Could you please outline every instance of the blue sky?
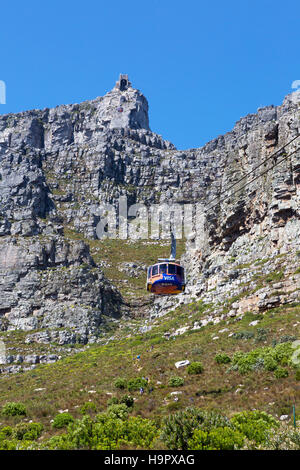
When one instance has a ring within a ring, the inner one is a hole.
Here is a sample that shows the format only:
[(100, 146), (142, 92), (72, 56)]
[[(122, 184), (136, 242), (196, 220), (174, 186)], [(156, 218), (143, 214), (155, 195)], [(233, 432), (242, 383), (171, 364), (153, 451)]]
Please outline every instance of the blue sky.
[(300, 79), (300, 37), (299, 33), (300, 1), (252, 0), (203, 1), (153, 0), (149, 2), (141, 0), (86, 1), (53, 0), (47, 3), (35, 0), (2, 2), (2, 3), (0, 10), (0, 79), (6, 82), (6, 104), (0, 104), (0, 113), (19, 112), (27, 109), (53, 107), (59, 104), (76, 103), (103, 95), (113, 87), (120, 73), (128, 73), (134, 87), (140, 89), (148, 99), (151, 129), (174, 143), (179, 149), (200, 147), (210, 140), (232, 129), (236, 121), (246, 114), (256, 112), (257, 108), (271, 104), (279, 105), (287, 94), (292, 92), (291, 83)]

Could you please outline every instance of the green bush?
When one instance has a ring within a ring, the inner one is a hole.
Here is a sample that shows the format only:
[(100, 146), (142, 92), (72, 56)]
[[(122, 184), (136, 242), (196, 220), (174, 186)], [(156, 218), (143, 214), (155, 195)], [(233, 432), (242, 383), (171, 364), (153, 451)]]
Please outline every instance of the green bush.
[(184, 379), (181, 377), (177, 376), (174, 376), (169, 379), (168, 384), (171, 387), (176, 387), (183, 386), (184, 384)]
[(110, 398), (109, 398), (107, 402), (107, 406), (116, 405), (114, 404), (119, 404), (119, 399), (116, 397), (112, 397)]
[(200, 429), (194, 431), (192, 438), (188, 442), (188, 450), (232, 450), (239, 449), (243, 446), (245, 438), (240, 432), (229, 427), (219, 427), (214, 429), (209, 432), (204, 431)]
[(295, 373), (295, 378), (298, 382), (300, 379), (300, 368), (298, 368)]
[(173, 450), (188, 450), (188, 441), (192, 438), (193, 434), (196, 429), (201, 429), (202, 431), (209, 432), (214, 428), (219, 427), (224, 427), (230, 425), (229, 419), (216, 412), (208, 412), (195, 407), (189, 407), (184, 410), (179, 411), (165, 418), (164, 417), (161, 433), (161, 438), (167, 448)]
[(263, 445), (263, 449), (270, 450), (300, 450), (300, 433), (298, 429), (294, 429), (289, 426), (285, 426), (278, 430), (272, 430), (270, 431), (266, 440)]
[(137, 378), (130, 379), (128, 382), (128, 383), (127, 387), (130, 392), (139, 390), (142, 386), (144, 388), (146, 387), (148, 383), (147, 380), (141, 377), (135, 377)]
[(107, 413), (110, 418), (114, 418), (125, 419), (128, 417), (128, 408), (125, 403), (121, 403), (123, 404), (114, 404), (108, 407), (107, 412)]
[(98, 414), (94, 419), (88, 416), (84, 416), (81, 420), (77, 420), (69, 424), (68, 428), (66, 433), (59, 436), (54, 436), (40, 445), (45, 450), (71, 450), (75, 449), (98, 450), (114, 450), (119, 449), (123, 446), (133, 446), (138, 449), (144, 449), (151, 448), (153, 442), (158, 436), (158, 430), (156, 424), (151, 420), (138, 417), (130, 417), (126, 419), (113, 418), (107, 413)]
[(96, 405), (92, 402), (85, 402), (80, 408), (80, 413), (82, 414), (86, 414), (92, 412), (96, 412)]
[(12, 438), (14, 438), (18, 440), (34, 440), (39, 438), (43, 430), (43, 425), (40, 423), (18, 423), (13, 429), (12, 434)]
[(69, 425), (67, 424), (74, 422), (74, 418), (73, 417), (70, 413), (66, 412), (62, 412), (64, 413), (60, 413), (55, 416), (52, 425), (53, 428), (60, 429), (65, 427)]
[(269, 430), (279, 427), (279, 422), (274, 418), (270, 415), (265, 412), (256, 410), (254, 411), (247, 411), (235, 414), (231, 420), (231, 423), (237, 431), (246, 436), (248, 440), (252, 441), (256, 444), (260, 444), (264, 442), (267, 438)]
[(125, 389), (127, 387), (127, 383), (126, 379), (122, 378), (117, 378), (114, 382), (114, 386), (119, 389)]
[(254, 336), (254, 332), (250, 331), (241, 331), (233, 334), (232, 337), (233, 338), (238, 340), (243, 339), (247, 340), (253, 338)]
[(27, 412), (26, 407), (21, 403), (11, 402), (7, 402), (2, 408), (1, 414), (4, 416), (26, 416)]
[(268, 371), (275, 371), (277, 367), (277, 363), (276, 359), (271, 355), (273, 354), (269, 354), (265, 355), (263, 359), (264, 359), (264, 369)]
[(203, 371), (203, 366), (201, 362), (193, 362), (189, 364), (187, 368), (187, 373), (191, 375), (196, 374), (201, 374)]
[(10, 436), (11, 436), (12, 432), (12, 427), (10, 426), (6, 426), (0, 429), (0, 441), (4, 440), (5, 439)]
[(289, 374), (287, 369), (286, 369), (282, 367), (278, 367), (275, 371), (274, 374), (276, 378), (281, 379), (279, 378), (284, 378), (288, 377)]
[(132, 408), (134, 404), (134, 400), (133, 397), (132, 397), (128, 395), (123, 395), (125, 396), (122, 396), (120, 400), (119, 399), (120, 404), (125, 404), (128, 408)]
[(263, 342), (267, 340), (267, 337), (269, 333), (269, 330), (267, 329), (262, 328), (258, 328), (256, 334), (255, 341), (256, 343)]
[(219, 364), (225, 364), (231, 362), (231, 360), (229, 356), (225, 353), (218, 353), (215, 357), (215, 361)]
[(256, 369), (258, 365), (266, 370), (272, 371), (276, 369), (279, 365), (285, 365), (289, 364), (293, 352), (293, 348), (291, 347), (291, 343), (288, 342), (284, 343), (278, 344), (273, 347), (264, 347), (258, 348), (247, 353), (239, 352), (235, 353), (232, 360), (233, 368), (238, 370), (242, 375), (248, 372)]

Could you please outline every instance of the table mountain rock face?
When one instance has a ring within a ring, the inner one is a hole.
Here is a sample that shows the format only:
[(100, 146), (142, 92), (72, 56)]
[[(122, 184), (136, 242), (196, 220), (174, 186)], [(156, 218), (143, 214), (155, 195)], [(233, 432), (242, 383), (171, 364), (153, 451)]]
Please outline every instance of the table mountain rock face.
[[(36, 110), (0, 116), (0, 320), (2, 329), (71, 328), (83, 342), (94, 340), (101, 327), (103, 315), (119, 316), (123, 309), (121, 296), (105, 278), (92, 259), (87, 242), (67, 239), (67, 231), (77, 231), (83, 239), (97, 239), (96, 229), (99, 218), (98, 203), (109, 203), (117, 206), (120, 196), (128, 196), (128, 205), (141, 202), (149, 207), (159, 203), (201, 204), (205, 212), (204, 237), (198, 236), (201, 229), (197, 215), (194, 219), (195, 236), (190, 236), (185, 257), (191, 295), (201, 295), (224, 279), (224, 268), (228, 256), (241, 263), (291, 250), (299, 250), (300, 155), (298, 139), (262, 165), (263, 161), (297, 135), (300, 129), (299, 104), (289, 95), (280, 107), (269, 106), (239, 120), (232, 131), (211, 141), (201, 148), (181, 151), (149, 129), (148, 104), (142, 93), (131, 86), (127, 76), (121, 76), (115, 87), (103, 97), (77, 104), (57, 106), (53, 109)], [(285, 159), (275, 167), (276, 159)], [(254, 180), (265, 169), (265, 174)]]

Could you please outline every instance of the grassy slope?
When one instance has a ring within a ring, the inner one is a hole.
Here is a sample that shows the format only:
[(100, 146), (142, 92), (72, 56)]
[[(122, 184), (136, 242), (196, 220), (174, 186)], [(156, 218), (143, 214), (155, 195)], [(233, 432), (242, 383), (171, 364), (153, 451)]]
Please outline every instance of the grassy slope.
[[(132, 394), (136, 398), (133, 414), (145, 417), (159, 417), (192, 404), (209, 409), (220, 409), (229, 416), (238, 411), (254, 408), (267, 411), (273, 415), (290, 414), (292, 405), (300, 406), (300, 394), (294, 371), (289, 367), (289, 377), (282, 379), (276, 379), (273, 372), (263, 371), (250, 373), (243, 375), (236, 371), (228, 371), (228, 364), (218, 365), (215, 361), (215, 355), (219, 352), (225, 352), (231, 357), (235, 351), (248, 351), (267, 344), (287, 334), (291, 335), (291, 325), (300, 320), (300, 306), (284, 309), (273, 309), (263, 315), (258, 326), (248, 326), (255, 316), (249, 313), (239, 322), (232, 320), (214, 325), (208, 325), (200, 329), (166, 340), (162, 335), (173, 327), (181, 326), (205, 315), (203, 305), (195, 303), (182, 307), (177, 311), (155, 320), (152, 330), (142, 335), (137, 333), (127, 337), (125, 328), (116, 332), (116, 338), (107, 344), (91, 346), (84, 351), (50, 365), (41, 365), (33, 370), (1, 379), (0, 383), (1, 405), (8, 401), (20, 401), (28, 407), (29, 418), (43, 423), (45, 428), (44, 437), (53, 433), (50, 421), (58, 411), (67, 409), (75, 416), (80, 416), (79, 407), (90, 400), (96, 404), (98, 412), (106, 408), (108, 399), (129, 392), (117, 390), (113, 384), (117, 376), (128, 379), (139, 376), (148, 377), (154, 389), (152, 393), (146, 392), (141, 396), (138, 391)], [(186, 368), (176, 369), (174, 363), (184, 359), (203, 362), (204, 370), (202, 374), (193, 376), (186, 373)], [(168, 386), (168, 379), (174, 375), (184, 377), (184, 386), (173, 388)], [(228, 334), (245, 330), (254, 332), (254, 337), (250, 339), (235, 339)], [(258, 327), (267, 330), (267, 340), (258, 343)], [(0, 418), (3, 424), (16, 422), (19, 418)], [(178, 402), (169, 394), (173, 391), (180, 391)], [(137, 330), (138, 321), (131, 322), (131, 328)], [(220, 333), (224, 328), (229, 328), (226, 332)], [(136, 359), (137, 354), (141, 356), (140, 360)], [(211, 339), (218, 336), (217, 340)]]
[[(193, 302), (150, 322), (151, 330), (141, 335), (139, 328), (145, 324), (145, 317), (136, 315), (133, 320), (107, 321), (101, 344), (75, 348), (82, 351), (66, 357), (53, 364), (39, 365), (33, 370), (2, 377), (0, 381), (0, 406), (9, 401), (20, 401), (27, 406), (29, 419), (43, 423), (44, 427), (43, 438), (58, 432), (51, 428), (51, 419), (61, 410), (69, 410), (75, 418), (80, 416), (80, 406), (89, 401), (96, 404), (97, 412), (105, 410), (109, 399), (113, 396), (119, 397), (129, 391), (120, 391), (114, 387), (114, 380), (119, 377), (127, 379), (141, 376), (148, 377), (154, 390), (140, 395), (138, 391), (130, 393), (136, 398), (132, 414), (159, 419), (163, 416), (192, 404), (207, 409), (218, 409), (230, 416), (238, 411), (255, 408), (266, 411), (274, 415), (291, 414), (292, 406), (295, 402), (298, 414), (300, 410), (300, 388), (295, 378), (295, 371), (288, 366), (289, 376), (278, 380), (271, 371), (250, 372), (244, 375), (229, 369), (230, 364), (218, 365), (215, 360), (216, 353), (226, 352), (231, 358), (236, 351), (250, 351), (259, 347), (271, 345), (273, 340), (279, 340), (286, 335), (299, 337), (300, 305), (272, 309), (260, 315), (247, 312), (239, 322), (234, 318), (205, 326), (198, 330), (192, 330), (168, 340), (163, 334), (187, 325), (191, 327), (195, 321), (207, 316), (216, 306)], [(142, 299), (150, 295), (144, 292), (145, 274), (142, 270), (136, 279), (115, 269), (116, 263), (133, 261), (138, 264), (150, 264), (169, 253), (169, 243), (141, 241), (134, 244), (118, 240), (98, 241), (89, 240), (91, 254), (110, 280), (121, 289), (125, 300)], [(26, 332), (10, 332), (0, 333), (8, 349), (13, 347), (12, 354), (27, 350), (36, 354), (56, 352), (57, 345), (24, 344)], [(186, 368), (176, 369), (175, 362), (184, 359), (203, 362), (204, 370), (201, 375), (188, 375)], [(171, 376), (184, 377), (184, 385), (177, 388), (169, 387), (168, 382)], [(230, 333), (246, 332), (255, 334), (248, 339), (235, 339)], [(12, 424), (24, 419), (15, 417), (1, 417), (1, 424)], [(70, 240), (83, 237), (70, 229), (64, 232)], [(260, 285), (276, 282), (277, 278), (271, 279), (258, 275)], [(237, 297), (231, 297), (223, 306), (225, 311)], [(178, 256), (183, 252), (184, 244), (179, 242)], [(260, 320), (256, 326), (248, 325), (252, 320)], [(68, 346), (59, 347), (59, 353), (64, 356), (63, 352)], [(180, 392), (176, 402), (172, 391)]]

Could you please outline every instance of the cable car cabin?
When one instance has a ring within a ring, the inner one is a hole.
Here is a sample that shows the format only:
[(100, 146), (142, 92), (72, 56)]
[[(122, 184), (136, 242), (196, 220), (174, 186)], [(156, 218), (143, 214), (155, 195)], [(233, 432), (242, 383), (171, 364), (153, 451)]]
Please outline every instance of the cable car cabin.
[(184, 268), (177, 263), (167, 261), (169, 262), (163, 262), (153, 265), (148, 268), (147, 277), (147, 290), (152, 293), (160, 295), (169, 295), (178, 294), (185, 291), (185, 283)]

